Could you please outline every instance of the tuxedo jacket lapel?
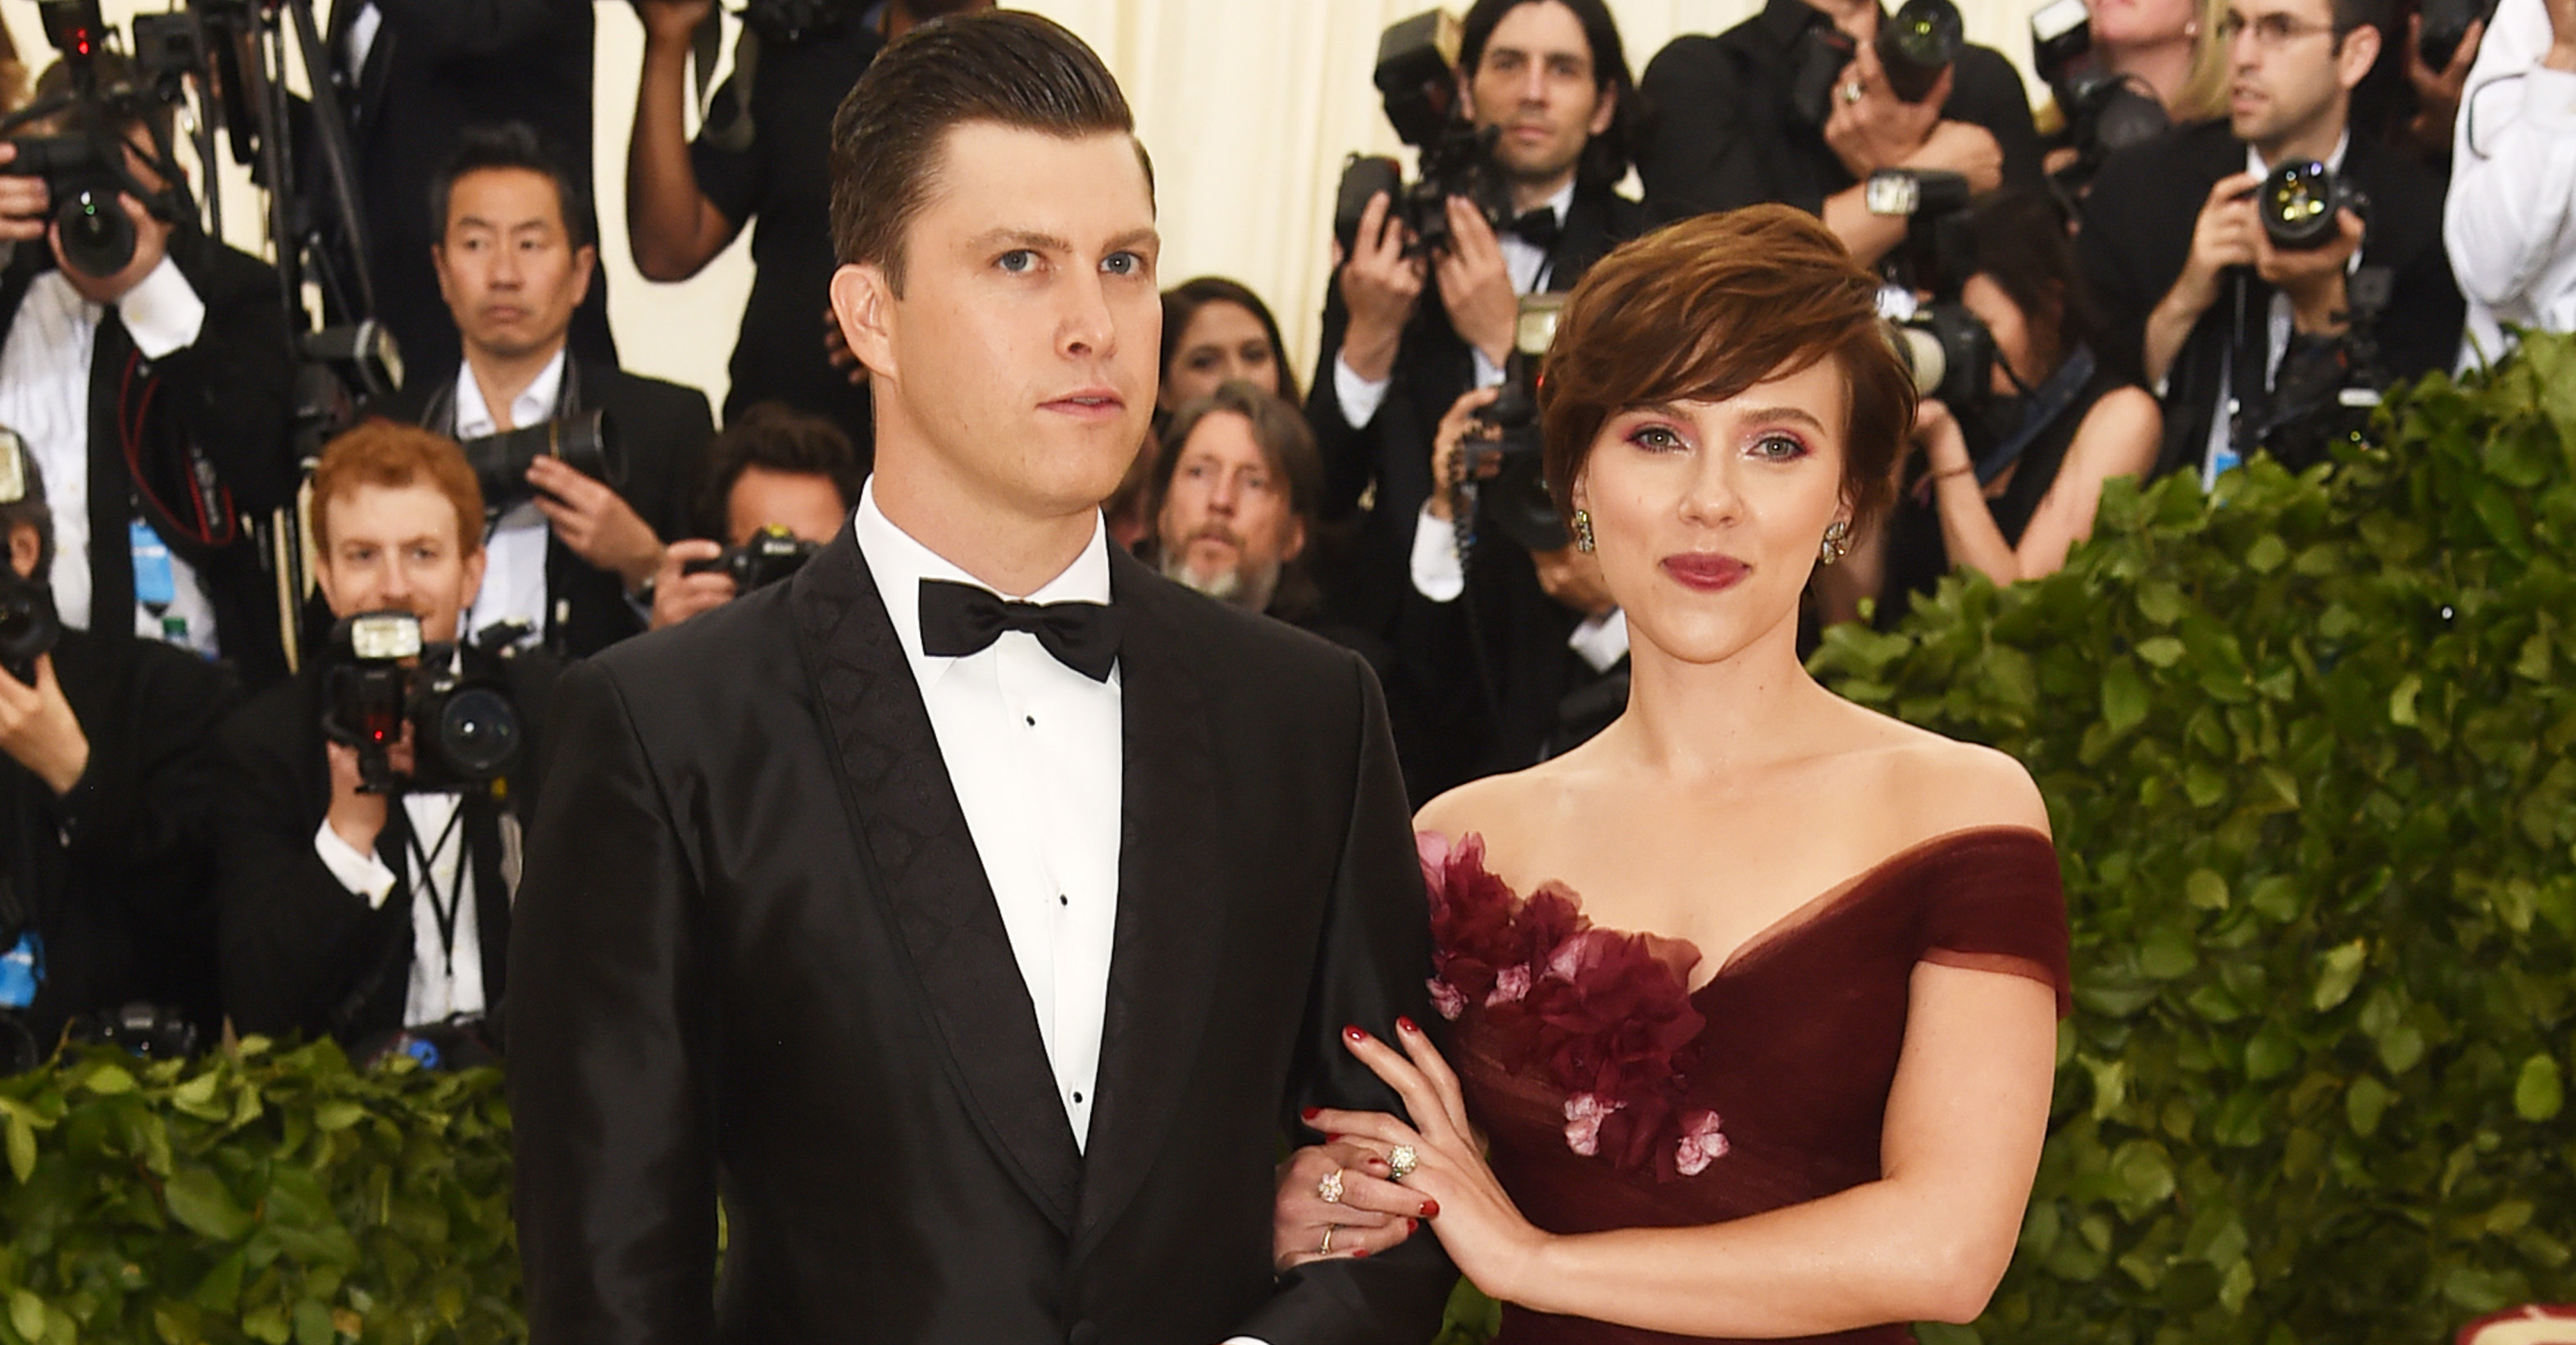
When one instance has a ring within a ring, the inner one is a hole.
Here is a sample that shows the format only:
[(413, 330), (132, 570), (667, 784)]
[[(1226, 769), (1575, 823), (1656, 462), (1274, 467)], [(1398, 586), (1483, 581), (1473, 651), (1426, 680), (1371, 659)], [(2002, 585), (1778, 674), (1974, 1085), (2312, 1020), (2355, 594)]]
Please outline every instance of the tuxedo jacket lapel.
[(1118, 902), (1097, 1085), (1076, 1234), (1076, 1256), (1135, 1198), (1164, 1148), (1217, 996), (1224, 901), (1222, 790), (1199, 676), (1169, 606), (1183, 598), (1122, 551), (1111, 551), (1113, 600), (1127, 613), (1119, 660), (1124, 751)]
[(1083, 1163), (1061, 1104), (1028, 992), (914, 678), (850, 528), (846, 527), (792, 582), (791, 598), (808, 675), (815, 688), (849, 817), (871, 870), (861, 884), (884, 907), (954, 1081), (993, 1150), (1054, 1224), (1072, 1229)]

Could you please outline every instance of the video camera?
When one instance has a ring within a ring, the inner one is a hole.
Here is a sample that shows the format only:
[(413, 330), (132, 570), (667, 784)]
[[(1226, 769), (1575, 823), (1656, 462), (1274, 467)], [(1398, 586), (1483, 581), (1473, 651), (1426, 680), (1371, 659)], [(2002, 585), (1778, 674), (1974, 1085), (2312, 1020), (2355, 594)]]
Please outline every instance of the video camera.
[[(1892, 93), (1905, 103), (1922, 103), (1964, 46), (1964, 22), (1953, 0), (1909, 0), (1880, 23), (1872, 44)], [(1820, 129), (1830, 116), (1841, 74), (1857, 54), (1857, 43), (1819, 12), (1811, 16), (1798, 42), (1790, 79), (1791, 105), (1806, 123)]]
[(684, 562), (683, 573), (723, 572), (733, 581), (738, 596), (792, 577), (822, 548), (819, 543), (796, 537), (782, 525), (765, 525), (744, 544), (728, 547), (716, 557)]
[(481, 487), (487, 512), (496, 514), (539, 493), (526, 480), (527, 470), (539, 456), (555, 456), (579, 472), (619, 489), (625, 482), (624, 455), (604, 411), (594, 411), (463, 441), (459, 444)]
[[(1874, 173), (1865, 185), (1865, 202), (1872, 213), (1907, 220), (1907, 240), (1890, 256), (1893, 287), (1907, 299), (1888, 314), (1890, 337), (1914, 378), (1919, 393), (1965, 410), (1988, 397), (1996, 357), (1992, 333), (1959, 299), (1965, 283), (1978, 267), (1967, 180), (1962, 175), (1943, 171), (1888, 169)], [(1913, 301), (1918, 292), (1932, 295), (1928, 302)]]
[(1472, 516), (1534, 553), (1560, 549), (1570, 542), (1543, 472), (1543, 442), (1535, 399), (1548, 352), (1567, 294), (1547, 291), (1521, 297), (1513, 350), (1507, 358), (1505, 383), (1495, 400), (1473, 414), (1490, 431), (1489, 438), (1467, 440), (1461, 454), (1462, 486), (1472, 489), (1474, 511), (1459, 510), (1462, 521)]
[(2079, 197), (2109, 153), (2153, 138), (2169, 129), (2170, 121), (2161, 101), (2148, 89), (2131, 79), (2099, 69), (2091, 59), (2090, 16), (2084, 0), (2053, 0), (2034, 12), (2030, 20), (2035, 71), (2051, 88), (2064, 123), (2056, 142), (2076, 150), (2075, 162), (2052, 175), (2052, 184), (2067, 202)]
[[(42, 178), (48, 187), (65, 264), (87, 275), (114, 275), (131, 263), (138, 240), (135, 225), (118, 198), (131, 195), (154, 217), (169, 223), (194, 212), (157, 122), (144, 109), (148, 91), (125, 85), (100, 87), (95, 63), (109, 36), (97, 0), (39, 0), (45, 36), (58, 50), (71, 86), (63, 96), (40, 100), (0, 121), (0, 129), (10, 130), (67, 114), (68, 130), (53, 134), (9, 137), (17, 155), (0, 173)], [(134, 149), (121, 130), (139, 121), (151, 129), (153, 169), (166, 185), (157, 189), (142, 182), (126, 161)]]
[[(424, 641), (418, 616), (406, 610), (357, 613), (334, 625), (324, 677), (323, 729), (328, 739), (357, 748), (363, 790), (374, 793), (445, 792), (490, 784), (516, 764), (524, 736), (521, 721), (503, 676), (509, 646), (525, 629), (514, 624), (495, 627), (480, 641), (459, 645)], [(394, 770), (389, 752), (409, 732), (415, 762), (408, 775)]]
[(1359, 223), (1370, 199), (1381, 192), (1390, 198), (1390, 215), (1411, 232), (1407, 255), (1419, 256), (1446, 250), (1450, 243), (1446, 201), (1453, 197), (1469, 202), (1499, 231), (1513, 218), (1508, 184), (1493, 157), (1499, 128), (1477, 131), (1460, 110), (1456, 65), (1461, 39), (1459, 22), (1444, 10), (1431, 10), (1392, 25), (1383, 32), (1372, 80), (1381, 93), (1386, 117), (1403, 142), (1418, 149), (1419, 175), (1411, 184), (1404, 182), (1400, 165), (1392, 157), (1352, 155), (1336, 192), (1335, 230), (1346, 257), (1355, 250)]

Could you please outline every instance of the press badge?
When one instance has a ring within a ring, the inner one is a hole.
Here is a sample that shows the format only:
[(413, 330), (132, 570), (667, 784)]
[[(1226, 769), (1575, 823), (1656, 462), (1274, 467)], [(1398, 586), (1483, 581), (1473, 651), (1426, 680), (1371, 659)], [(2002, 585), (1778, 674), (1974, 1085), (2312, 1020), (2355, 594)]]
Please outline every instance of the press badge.
[(156, 611), (176, 601), (176, 588), (171, 554), (167, 545), (146, 522), (138, 519), (129, 523), (135, 599), (138, 603)]

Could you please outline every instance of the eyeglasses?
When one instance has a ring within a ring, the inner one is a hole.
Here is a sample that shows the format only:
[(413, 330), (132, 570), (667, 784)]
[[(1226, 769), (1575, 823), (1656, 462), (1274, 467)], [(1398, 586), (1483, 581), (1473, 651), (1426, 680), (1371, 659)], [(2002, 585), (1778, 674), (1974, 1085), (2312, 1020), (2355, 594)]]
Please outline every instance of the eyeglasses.
[(2240, 13), (2231, 11), (2218, 23), (2217, 32), (2222, 42), (2232, 44), (2250, 28), (2258, 48), (2266, 50), (2278, 49), (2294, 39), (2316, 34), (2341, 34), (2334, 23), (2305, 23), (2279, 12), (2267, 13), (2250, 20)]

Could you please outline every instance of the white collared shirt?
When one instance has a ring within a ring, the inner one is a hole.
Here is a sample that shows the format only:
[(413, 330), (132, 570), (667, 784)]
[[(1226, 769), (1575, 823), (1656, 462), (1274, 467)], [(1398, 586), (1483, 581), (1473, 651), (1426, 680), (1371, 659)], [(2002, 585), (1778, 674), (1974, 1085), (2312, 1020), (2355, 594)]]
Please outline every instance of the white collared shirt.
[[(459, 629), (472, 634), (503, 622), (524, 622), (536, 638), (548, 630), (547, 544), (550, 537), (549, 522), (531, 499), (512, 505), (487, 527), (485, 577), (475, 600), (466, 612)], [(567, 351), (559, 348), (552, 360), (510, 403), (511, 428), (543, 423), (554, 416), (566, 367)], [(469, 364), (461, 363), (454, 394), (455, 433), (460, 441), (496, 433), (499, 427)]]
[[(943, 758), (1022, 974), (1076, 1144), (1085, 1145), (1093, 1107), (1117, 906), (1124, 763), (1121, 672), (1100, 683), (1062, 665), (1027, 632), (1006, 631), (987, 649), (965, 657), (935, 657), (923, 653), (919, 611), (919, 581), (929, 577), (987, 587), (901, 530), (876, 505), (871, 478), (855, 510), (854, 533), (923, 698)], [(1026, 600), (1109, 602), (1110, 592), (1106, 529), (1096, 520), (1092, 540), (1072, 565)]]
[[(1332, 369), (1336, 392), (1346, 422), (1355, 427), (1366, 426), (1382, 405), (1392, 379), (1364, 380), (1338, 355)], [(1548, 273), (1550, 253), (1508, 231), (1500, 231), (1497, 239), (1516, 295), (1528, 295), (1553, 279)], [(1475, 388), (1492, 387), (1502, 382), (1506, 372), (1479, 349), (1472, 349)], [(1575, 185), (1570, 181), (1542, 205), (1553, 212), (1561, 230), (1569, 213)], [(1426, 292), (1425, 300), (1438, 303), (1437, 295)], [(1437, 408), (1444, 415), (1448, 408)]]
[[(411, 855), (413, 948), (403, 1020), (406, 1027), (438, 1023), (454, 1015), (483, 1013), (487, 1008), (472, 867), (463, 861), (466, 846), (460, 813), (461, 795), (454, 793), (408, 793), (399, 799), (419, 851)], [(316, 854), (344, 888), (379, 911), (396, 887), (397, 875), (376, 853), (358, 851), (332, 829), (326, 816), (315, 837)], [(455, 903), (453, 928), (443, 935), (431, 890), (424, 890), (424, 877), (438, 895)]]
[[(2222, 364), (2222, 375), (2209, 439), (2205, 449), (2201, 475), (2204, 491), (2213, 487), (2218, 475), (2241, 464), (2232, 436), (2236, 396), (2232, 359)], [(2266, 322), (2267, 346), (2264, 385), (2269, 387), (2294, 331), (2294, 306), (2287, 293), (2275, 288), (2270, 299)], [(2350, 140), (2348, 128), (2339, 138), (2325, 165), (2338, 176), (2342, 173)], [(2247, 172), (2260, 179), (2268, 176), (2270, 169), (2250, 143), (2246, 148)], [(2358, 249), (2347, 262), (2347, 273), (2359, 266), (2361, 254)], [(2230, 314), (2229, 337), (2232, 353), (2234, 325)]]
[[(0, 349), (0, 424), (18, 431), (42, 475), (54, 524), (56, 559), (50, 585), (64, 625), (93, 630), (92, 544), (132, 547), (130, 537), (92, 538), (88, 496), (91, 443), (91, 364), (104, 307), (82, 297), (59, 270), (46, 270), (31, 282)], [(202, 328), (206, 306), (174, 262), (166, 257), (117, 302), (118, 317), (143, 358), (156, 361), (194, 343)], [(192, 566), (174, 554), (168, 557), (174, 598), (157, 612), (138, 600), (132, 618), (134, 631), (144, 638), (165, 639), (211, 657), (219, 640), (211, 605)]]

